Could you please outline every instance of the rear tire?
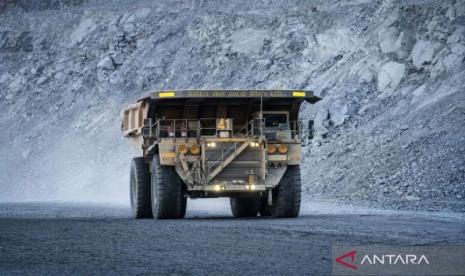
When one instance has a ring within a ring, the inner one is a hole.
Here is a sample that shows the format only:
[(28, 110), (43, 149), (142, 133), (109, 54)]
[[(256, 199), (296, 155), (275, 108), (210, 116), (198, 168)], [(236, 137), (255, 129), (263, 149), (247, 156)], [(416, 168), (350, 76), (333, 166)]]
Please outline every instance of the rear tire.
[(260, 201), (259, 212), (260, 216), (264, 217), (266, 216), (270, 216), (272, 215), (271, 211), (271, 207), (272, 206), (268, 205), (268, 198), (265, 196), (260, 199)]
[(143, 157), (139, 157), (133, 159), (131, 163), (130, 178), (130, 195), (131, 207), (134, 218), (138, 219), (141, 218), (152, 218), (151, 196), (151, 192), (150, 173), (149, 164), (145, 161)]
[(158, 155), (154, 155), (152, 162), (152, 194), (151, 198), (152, 206), (152, 213), (154, 218), (161, 219), (176, 219), (185, 217), (186, 211), (187, 199), (185, 195), (186, 193), (186, 187), (177, 174), (174, 166), (161, 166)]
[(273, 189), (273, 203), (271, 207), (271, 215), (274, 217), (297, 217), (300, 211), (301, 197), (301, 183), (300, 166), (288, 166), (286, 171), (278, 186)]
[(256, 217), (258, 213), (259, 209), (260, 202), (259, 198), (253, 197), (231, 197), (230, 200), (230, 205), (232, 213), (234, 217)]

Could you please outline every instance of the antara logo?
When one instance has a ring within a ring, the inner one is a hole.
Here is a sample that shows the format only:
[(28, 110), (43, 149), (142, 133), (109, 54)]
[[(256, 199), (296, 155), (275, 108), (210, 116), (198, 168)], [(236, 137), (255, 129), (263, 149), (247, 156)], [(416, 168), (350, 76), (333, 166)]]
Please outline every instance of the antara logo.
[[(412, 254), (400, 255), (392, 254), (378, 255), (374, 254), (370, 256), (371, 255), (366, 254), (362, 259), (359, 265), (386, 265), (396, 265), (394, 264), (403, 265), (410, 265), (429, 264), (429, 261), (425, 255), (420, 255), (420, 256)], [(356, 262), (357, 256), (357, 251), (353, 250), (340, 256), (336, 258), (336, 262), (353, 270), (357, 270)]]
[[(355, 270), (357, 269), (356, 265), (354, 264), (356, 259), (356, 250), (354, 250), (352, 251), (347, 253), (336, 258), (336, 262), (340, 263), (340, 264)], [(347, 261), (347, 260), (351, 262), (350, 263), (348, 262)]]

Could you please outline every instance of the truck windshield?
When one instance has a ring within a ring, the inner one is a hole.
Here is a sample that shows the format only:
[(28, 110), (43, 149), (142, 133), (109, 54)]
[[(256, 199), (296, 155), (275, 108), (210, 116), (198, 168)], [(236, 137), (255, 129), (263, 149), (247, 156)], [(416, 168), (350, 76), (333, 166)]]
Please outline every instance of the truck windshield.
[(265, 127), (268, 128), (281, 128), (279, 129), (289, 128), (287, 120), (287, 115), (285, 114), (263, 114), (263, 116), (265, 120)]

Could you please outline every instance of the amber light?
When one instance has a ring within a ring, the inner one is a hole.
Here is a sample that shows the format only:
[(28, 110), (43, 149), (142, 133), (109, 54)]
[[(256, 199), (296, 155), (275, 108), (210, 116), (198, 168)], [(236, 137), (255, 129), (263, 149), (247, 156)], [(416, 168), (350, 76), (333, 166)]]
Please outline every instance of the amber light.
[(200, 152), (200, 147), (197, 145), (192, 145), (190, 148), (190, 153), (194, 155), (198, 155)]
[(279, 144), (278, 151), (278, 152), (282, 154), (286, 154), (288, 151), (288, 146), (283, 144), (281, 144), (280, 146)]
[(275, 145), (270, 144), (267, 146), (267, 150), (269, 154), (273, 154), (276, 153), (277, 149)]
[(178, 148), (178, 153), (183, 154), (187, 154), (188, 152), (188, 147), (185, 145), (179, 145)]

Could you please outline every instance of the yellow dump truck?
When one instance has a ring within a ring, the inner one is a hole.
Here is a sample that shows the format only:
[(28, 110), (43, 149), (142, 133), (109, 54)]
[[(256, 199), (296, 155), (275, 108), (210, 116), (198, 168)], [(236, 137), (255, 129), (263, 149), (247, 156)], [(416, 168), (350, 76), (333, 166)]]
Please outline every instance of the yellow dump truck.
[(236, 217), (268, 216), (281, 217), (295, 217), (299, 215), (301, 195), (301, 183), (300, 168), (302, 135), (309, 130), (309, 125), (304, 126), (298, 118), (300, 105), (304, 100), (313, 103), (321, 100), (310, 91), (280, 90), (177, 90), (175, 91), (156, 91), (128, 106), (122, 113), (122, 131), (124, 136), (130, 138), (140, 151), (140, 157), (133, 158), (130, 173), (130, 197), (133, 214), (135, 218), (184, 218), (186, 211), (187, 197), (200, 198), (229, 197), (232, 214)]

